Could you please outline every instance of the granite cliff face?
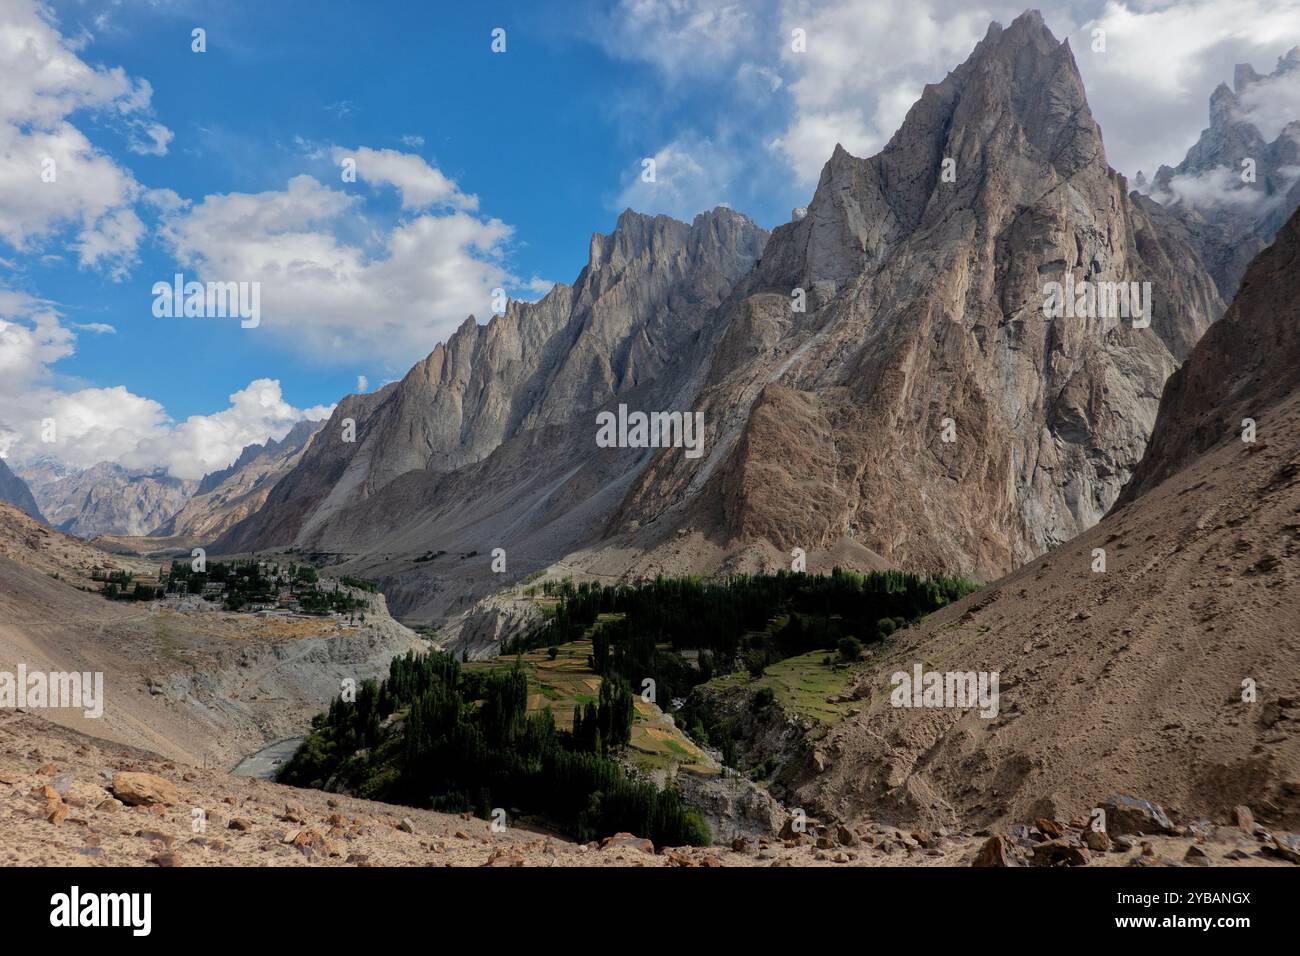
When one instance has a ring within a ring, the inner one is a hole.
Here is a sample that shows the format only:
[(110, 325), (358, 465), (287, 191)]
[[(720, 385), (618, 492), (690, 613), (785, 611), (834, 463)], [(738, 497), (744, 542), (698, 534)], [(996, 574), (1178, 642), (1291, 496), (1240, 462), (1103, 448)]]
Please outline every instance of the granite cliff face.
[[(397, 614), (441, 621), (521, 575), (545, 567), (611, 576), (787, 566), (796, 546), (825, 565), (896, 565), (995, 577), (1094, 525), (1112, 505), (1146, 447), (1163, 384), (1224, 307), (1186, 229), (1163, 206), (1131, 196), (1124, 178), (1111, 170), (1071, 52), (1030, 12), (1005, 29), (994, 24), (968, 60), (923, 94), (883, 152), (862, 160), (837, 147), (804, 214), (770, 236), (729, 210), (714, 210), (689, 225), (625, 212), (613, 234), (593, 238), (589, 264), (572, 287), (558, 286), (538, 304), (515, 304), (484, 327), (470, 321), (399, 382), (371, 395), (348, 397), (264, 506), (218, 542), (227, 552), (291, 545), (335, 554), (346, 568), (379, 580)], [(703, 412), (707, 442), (699, 458), (675, 448), (598, 448), (595, 414), (621, 404), (635, 410)], [(1120, 311), (1118, 301), (1056, 316), (1047, 307), (1053, 285), (1122, 284), (1150, 309)], [(508, 572), (492, 573), (489, 552), (507, 549)], [(348, 418), (355, 422), (356, 442), (342, 441)]]
[[(1268, 825), (1292, 828), (1300, 822), (1300, 735), (1295, 730), (1300, 688), (1295, 662), (1300, 654), (1300, 523), (1300, 222), (1299, 212), (1250, 267), (1228, 314), (1210, 330), (1166, 387), (1150, 445), (1116, 506), (1096, 528), (900, 633), (871, 656), (853, 691), (862, 711), (826, 735), (821, 773), (810, 758), (792, 798), (826, 813), (935, 823), (1017, 822), (1038, 817), (1087, 816), (1102, 793), (1136, 793), (1168, 809), (1176, 821), (1231, 819), (1236, 805), (1253, 807)], [(893, 707), (894, 674), (940, 661), (944, 669), (1000, 674), (998, 713), (984, 718), (972, 707)], [(1257, 441), (1241, 441), (1241, 417), (1258, 419)], [(1104, 573), (1096, 572), (1098, 548), (1107, 556)], [(1259, 695), (1243, 694), (1246, 678)]]
[[(881, 154), (861, 160), (838, 148), (825, 168), (806, 216), (775, 231), (758, 266), (723, 309), (707, 382), (696, 402), (711, 423), (709, 455), (697, 462), (662, 453), (642, 476), (620, 510), (621, 530), (679, 511), (670, 523), (706, 528), (730, 543), (766, 538), (783, 551), (829, 549), (849, 538), (894, 564), (996, 576), (1091, 526), (1108, 510), (1143, 452), (1163, 382), (1223, 308), (1192, 247), (1130, 200), (1124, 179), (1110, 168), (1071, 52), (1030, 12), (1004, 30), (995, 24), (967, 62), (925, 92)], [(1126, 317), (1069, 318), (1045, 316), (1046, 286), (1068, 282), (1151, 284), (1150, 327)], [(805, 291), (807, 311), (792, 308), (794, 290)]]
[[(698, 216), (692, 225), (625, 211), (612, 234), (593, 236), (588, 264), (573, 286), (558, 285), (538, 303), (511, 302), (505, 312), (481, 326), (472, 317), (400, 381), (370, 395), (350, 396), (341, 403), (294, 473), (272, 493), (265, 508), (222, 540), (227, 550), (295, 542), (325, 549), (356, 550), (353, 530), (337, 530), (331, 522), (408, 473), (443, 475), (475, 465), (511, 438), (591, 418), (588, 413), (619, 395), (671, 392), (671, 383), (692, 370), (691, 348), (699, 336), (705, 319), (759, 256), (767, 234), (743, 216), (722, 208)], [(355, 442), (344, 441), (346, 421), (355, 422)]]
[[(1248, 64), (1237, 65), (1232, 88), (1222, 83), (1211, 96), (1208, 126), (1177, 167), (1161, 166), (1149, 188), (1139, 173), (1138, 187), (1163, 204), (1185, 229), (1214, 278), (1224, 300), (1231, 300), (1248, 264), (1266, 247), (1300, 204), (1300, 102), (1291, 91), (1300, 88), (1300, 46), (1280, 58), (1273, 74), (1261, 75)], [(1278, 105), (1290, 98), (1290, 110), (1279, 110)]]

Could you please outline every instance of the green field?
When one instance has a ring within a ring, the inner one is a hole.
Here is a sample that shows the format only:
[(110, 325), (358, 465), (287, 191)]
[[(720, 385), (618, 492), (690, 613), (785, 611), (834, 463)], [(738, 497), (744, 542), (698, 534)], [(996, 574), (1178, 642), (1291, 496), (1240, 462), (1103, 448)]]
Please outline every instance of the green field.
[[(546, 649), (534, 650), (519, 657), (529, 682), (528, 708), (531, 713), (546, 707), (552, 711), (557, 728), (571, 731), (574, 706), (595, 701), (602, 680), (587, 664), (592, 645), (586, 639), (559, 645), (557, 657), (551, 660)], [(629, 752), (632, 764), (648, 772), (678, 768), (704, 774), (717, 773), (717, 768), (704, 752), (677, 727), (669, 724), (666, 716), (657, 706), (640, 700), (640, 688), (633, 688), (635, 713)], [(501, 669), (513, 666), (515, 658), (502, 657), (493, 661), (470, 662), (463, 665), (466, 670)]]
[(754, 678), (743, 671), (716, 678), (708, 685), (717, 689), (740, 684), (754, 691), (767, 687), (772, 690), (779, 705), (788, 715), (811, 718), (819, 723), (832, 726), (843, 721), (851, 710), (863, 706), (861, 701), (828, 702), (828, 698), (836, 697), (847, 692), (854, 676), (853, 668), (843, 666), (835, 667), (824, 662), (824, 658), (836, 656), (833, 651), (819, 650), (768, 665), (760, 678)]

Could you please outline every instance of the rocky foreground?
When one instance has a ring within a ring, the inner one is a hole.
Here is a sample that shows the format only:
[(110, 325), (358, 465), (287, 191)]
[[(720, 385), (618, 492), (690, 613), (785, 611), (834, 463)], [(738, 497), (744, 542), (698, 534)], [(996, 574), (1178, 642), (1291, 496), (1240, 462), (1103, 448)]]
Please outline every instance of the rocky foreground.
[(713, 848), (657, 848), (635, 835), (621, 834), (598, 843), (578, 844), (534, 828), (513, 826), (495, 833), (487, 821), (294, 788), (177, 763), (141, 750), (92, 738), (20, 711), (0, 713), (0, 866), (655, 866), (715, 867), (734, 866), (1289, 865), (1300, 862), (1300, 836), (1267, 832), (1242, 808), (1237, 826), (1173, 826), (1156, 806), (1120, 797), (1110, 812), (1110, 834), (1091, 831), (1085, 821), (1041, 821), (997, 834), (910, 830), (868, 823), (825, 825), (813, 823), (801, 834), (789, 823), (780, 835)]

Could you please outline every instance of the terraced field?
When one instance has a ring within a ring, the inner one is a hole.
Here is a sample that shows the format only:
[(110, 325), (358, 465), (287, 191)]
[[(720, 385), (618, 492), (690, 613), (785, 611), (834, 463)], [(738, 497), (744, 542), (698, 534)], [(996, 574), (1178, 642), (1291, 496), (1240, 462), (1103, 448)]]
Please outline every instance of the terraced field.
[[(546, 707), (552, 711), (557, 727), (563, 730), (571, 730), (574, 707), (596, 701), (601, 679), (587, 664), (592, 644), (586, 639), (560, 645), (553, 661), (545, 648), (532, 651), (517, 658), (525, 669), (529, 683), (529, 711), (534, 712)], [(630, 746), (630, 756), (633, 764), (647, 772), (680, 769), (706, 774), (718, 773), (718, 764), (688, 738), (657, 705), (641, 700), (640, 689), (633, 687), (635, 713)], [(516, 658), (499, 658), (493, 661), (462, 664), (467, 670), (498, 669), (512, 666)]]
[(824, 725), (833, 726), (845, 720), (853, 710), (861, 708), (862, 701), (835, 699), (847, 695), (855, 673), (854, 668), (825, 662), (829, 656), (834, 661), (835, 651), (819, 650), (767, 665), (762, 677), (754, 678), (744, 671), (714, 678), (708, 686), (721, 689), (740, 684), (755, 692), (767, 687), (773, 691), (776, 701), (788, 715), (811, 718)]

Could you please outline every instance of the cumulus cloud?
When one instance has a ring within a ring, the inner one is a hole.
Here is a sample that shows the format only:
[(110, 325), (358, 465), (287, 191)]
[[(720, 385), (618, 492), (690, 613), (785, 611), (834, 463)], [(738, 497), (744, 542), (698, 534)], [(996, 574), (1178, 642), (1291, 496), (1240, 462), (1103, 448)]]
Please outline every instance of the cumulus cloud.
[(121, 276), (133, 259), (145, 230), (133, 208), (146, 192), (128, 171), (92, 144), (71, 119), (75, 113), (90, 112), (121, 125), (133, 148), (142, 153), (164, 154), (172, 132), (149, 117), (152, 91), (147, 82), (129, 77), (123, 70), (88, 66), (78, 55), (77, 45), (63, 38), (45, 10), (31, 0), (10, 0), (0, 5), (0, 147), (0, 240), (21, 251), (30, 251), (48, 239), (71, 229), (80, 263)]
[[(331, 407), (296, 408), (285, 400), (278, 380), (259, 379), (229, 396), (229, 406), (209, 415), (195, 415), (177, 424), (158, 401), (135, 394), (123, 386), (59, 389), (49, 365), (74, 353), (76, 336), (51, 302), (0, 287), (0, 456), (24, 463), (45, 457), (79, 469), (104, 461), (117, 462), (129, 468), (163, 468), (177, 478), (195, 478), (230, 465), (246, 445), (282, 437), (298, 420), (318, 420), (330, 414)], [(111, 326), (95, 323), (88, 327), (95, 331), (113, 331)]]
[(229, 396), (230, 406), (213, 414), (192, 416), (177, 425), (166, 422), (140, 438), (132, 449), (119, 456), (118, 460), (126, 467), (163, 467), (176, 478), (199, 478), (208, 473), (229, 466), (246, 445), (265, 442), (269, 438), (280, 439), (299, 421), (306, 419), (315, 421), (327, 417), (333, 406), (317, 406), (305, 409), (296, 408), (284, 399), (279, 381), (262, 378)]
[[(346, 239), (359, 213), (359, 196), (326, 186), (310, 175), (298, 175), (282, 190), (251, 194), (216, 194), (165, 217), (163, 235), (180, 263), (204, 281), (259, 281), (263, 331), (325, 363), (353, 362), (359, 354), (404, 368), (428, 353), (470, 315), (490, 315), (494, 288), (515, 289), (520, 283), (504, 268), (503, 257), (513, 229), (496, 218), (479, 218), (462, 209), (423, 213), (370, 233), (368, 243)], [(412, 165), (400, 170), (421, 172), (425, 191), (391, 167), (379, 177), (416, 205), (427, 200), (436, 182)], [(436, 188), (444, 203), (463, 205), (469, 200), (454, 185)]]
[(11, 402), (47, 374), (47, 365), (73, 354), (76, 335), (61, 323), (60, 316), (52, 303), (24, 293), (0, 287), (0, 398)]
[(390, 149), (377, 150), (366, 147), (351, 150), (335, 147), (331, 152), (336, 163), (348, 158), (355, 160), (357, 177), (364, 182), (395, 187), (401, 194), (403, 209), (420, 210), (436, 206), (443, 206), (470, 211), (478, 208), (477, 196), (463, 194), (452, 180), (419, 156)]
[(521, 281), (505, 268), (504, 259), (514, 229), (498, 219), (476, 215), (478, 198), (461, 190), (455, 181), (421, 157), (391, 149), (327, 146), (300, 141), (308, 158), (336, 163), (353, 160), (358, 182), (397, 191), (405, 217), (390, 226), (368, 220), (362, 192), (345, 182), (332, 187), (305, 173), (291, 178), (284, 189), (252, 194), (218, 194), (164, 211), (161, 235), (180, 263), (207, 281), (259, 281), (264, 325), (283, 341), (323, 362), (339, 363), (359, 353), (404, 368), (427, 353), (471, 314), (481, 317), (491, 313), (494, 289), (529, 294), (539, 280)]

